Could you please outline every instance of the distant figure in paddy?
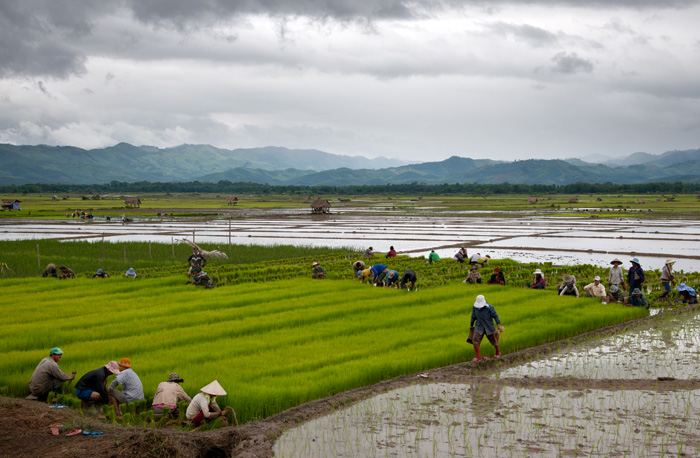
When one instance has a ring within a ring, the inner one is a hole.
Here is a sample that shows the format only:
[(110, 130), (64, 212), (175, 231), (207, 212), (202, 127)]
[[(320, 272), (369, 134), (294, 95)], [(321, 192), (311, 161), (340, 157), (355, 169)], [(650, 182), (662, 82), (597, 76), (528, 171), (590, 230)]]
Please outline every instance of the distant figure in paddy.
[(152, 404), (154, 413), (161, 416), (163, 407), (168, 407), (173, 413), (177, 411), (177, 405), (179, 401), (191, 402), (191, 399), (180, 385), (184, 380), (179, 377), (178, 373), (170, 373), (168, 380), (160, 383), (157, 388)]
[(109, 278), (109, 274), (102, 270), (103, 269), (98, 269), (96, 273), (91, 277), (94, 278)]
[(134, 279), (139, 277), (138, 276), (136, 273), (133, 268), (129, 268), (125, 274), (126, 278), (130, 278)]
[(326, 270), (322, 267), (320, 266), (318, 262), (314, 262), (312, 266), (313, 267), (312, 274), (312, 279), (325, 279), (327, 278), (327, 274)]
[(630, 292), (636, 288), (641, 290), (642, 286), (645, 281), (645, 275), (644, 271), (640, 266), (638, 258), (634, 258), (629, 262), (633, 263), (628, 272), (628, 281)]
[(440, 260), (440, 258), (438, 254), (433, 250), (432, 249), (428, 257), (428, 259), (429, 263), (431, 264)]
[(400, 289), (404, 289), (404, 287), (408, 287), (409, 292), (411, 288), (415, 288), (417, 281), (417, 276), (415, 272), (411, 269), (406, 269), (400, 281), (400, 286), (399, 284)]
[(188, 262), (189, 266), (188, 277), (192, 275), (193, 268), (198, 267), (201, 269), (206, 266), (207, 261), (205, 257), (201, 253), (200, 249), (197, 247), (193, 247), (193, 254), (188, 257)]
[(59, 368), (58, 363), (62, 357), (63, 352), (59, 347), (55, 347), (50, 350), (49, 357), (42, 359), (36, 367), (29, 381), (29, 385), (30, 395), (26, 398), (32, 400), (46, 401), (48, 394), (52, 391), (57, 392), (62, 388), (65, 382), (75, 378), (76, 372), (74, 371), (70, 375), (65, 373)]
[(196, 286), (201, 286), (207, 289), (214, 289), (214, 283), (211, 277), (208, 276), (207, 272), (203, 272), (200, 267), (194, 266), (192, 269), (192, 281), (187, 281), (186, 284), (193, 284)]
[(216, 402), (216, 396), (225, 396), (227, 393), (216, 380), (200, 389), (200, 392), (193, 398), (188, 407), (186, 413), (186, 417), (192, 425), (197, 425), (204, 420), (210, 421), (222, 415), (222, 411)]
[(398, 284), (399, 276), (398, 272), (395, 270), (389, 270), (389, 271), (386, 276), (385, 281), (385, 285), (386, 287), (390, 287), (395, 284)]
[(380, 285), (389, 271), (387, 266), (380, 264), (378, 264), (371, 267), (370, 269), (375, 286), (376, 285)]
[(359, 278), (361, 274), (361, 273), (366, 267), (365, 263), (363, 261), (357, 260), (353, 265), (353, 277), (355, 278)]
[(678, 292), (682, 303), (689, 304), (696, 304), (698, 303), (696, 291), (695, 289), (691, 287), (686, 285), (685, 283), (681, 283), (676, 289)]
[(479, 273), (476, 266), (472, 266), (470, 272), (466, 278), (466, 279), (461, 282), (465, 283), (476, 284), (481, 284), (482, 282), (482, 278), (481, 273)]
[[(119, 367), (120, 371), (108, 387), (109, 399), (110, 403), (114, 406), (116, 415), (121, 415), (119, 408), (119, 404), (126, 404), (134, 401), (138, 401), (144, 399), (143, 387), (139, 377), (132, 369), (130, 360), (127, 358), (122, 358), (119, 362)], [(115, 389), (121, 385), (122, 391)]]
[(372, 257), (374, 256), (373, 247), (370, 246), (367, 250), (364, 251), (362, 256), (365, 257)]
[[(492, 305), (488, 304), (483, 295), (478, 295), (473, 306), (470, 323), (470, 340), (475, 349), (476, 357), (471, 361), (482, 361), (482, 359), (488, 360), (488, 357), (482, 357), (480, 351), (480, 345), (485, 334), (488, 340), (495, 348), (496, 352), (494, 358), (498, 359), (501, 355), (498, 341), (498, 337), (504, 330), (497, 313)], [(494, 320), (498, 328), (498, 333), (495, 325)]]
[(76, 396), (80, 399), (87, 402), (96, 402), (100, 401), (104, 403), (109, 403), (109, 395), (106, 389), (106, 381), (109, 376), (119, 374), (119, 367), (117, 361), (111, 361), (102, 367), (88, 372), (81, 377), (75, 386), (76, 392)]
[(558, 287), (558, 292), (560, 296), (567, 295), (572, 295), (580, 298), (580, 295), (576, 285), (577, 281), (575, 276), (568, 274), (563, 275), (562, 283)]
[(675, 278), (673, 271), (673, 265), (675, 261), (671, 259), (667, 259), (662, 269), (661, 281), (664, 291), (661, 295), (659, 295), (658, 299), (664, 299), (671, 291), (671, 283)]
[(45, 271), (43, 272), (42, 277), (46, 278), (47, 277), (52, 277), (57, 278), (58, 276), (58, 269), (55, 264), (51, 263), (49, 263), (46, 267)]
[(541, 270), (542, 269), (537, 268), (533, 275), (533, 280), (531, 283), (527, 283), (527, 288), (536, 289), (546, 289), (546, 283), (544, 275)]
[(75, 277), (74, 271), (70, 269), (63, 265), (59, 266), (60, 273), (58, 277), (60, 279), (74, 279)]
[(603, 299), (607, 297), (604, 285), (600, 283), (600, 279), (599, 275), (594, 277), (594, 282), (588, 284), (584, 287), (585, 297), (594, 297)]
[(395, 248), (394, 250), (394, 246), (390, 246), (390, 250), (389, 251), (385, 256), (385, 258), (395, 258), (397, 254)]
[(616, 258), (610, 263), (614, 266), (610, 269), (609, 276), (609, 286), (611, 289), (613, 285), (617, 285), (619, 288), (623, 289), (625, 288), (624, 275), (623, 269), (620, 267), (623, 262)]
[(626, 305), (628, 300), (624, 290), (621, 289), (619, 285), (614, 284), (609, 288), (608, 301), (609, 303), (613, 303), (618, 302)]
[(454, 258), (460, 263), (464, 263), (465, 258), (469, 259), (467, 254), (467, 250), (465, 247), (461, 247), (459, 251), (454, 255)]
[(649, 310), (650, 304), (646, 296), (642, 292), (639, 288), (634, 288), (630, 294), (627, 304), (629, 306), (639, 307), (643, 307)]
[(505, 285), (505, 278), (499, 267), (495, 267), (493, 273), (490, 278), (487, 282), (487, 284), (492, 285)]

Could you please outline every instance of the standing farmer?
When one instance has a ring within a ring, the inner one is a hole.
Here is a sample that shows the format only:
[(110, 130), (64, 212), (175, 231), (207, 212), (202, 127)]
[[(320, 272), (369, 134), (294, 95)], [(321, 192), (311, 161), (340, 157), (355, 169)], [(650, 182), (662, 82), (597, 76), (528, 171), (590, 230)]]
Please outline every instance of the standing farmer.
[(645, 276), (644, 271), (640, 266), (638, 258), (634, 258), (629, 262), (633, 263), (628, 272), (628, 282), (630, 291), (633, 291), (635, 289), (641, 289), (642, 285), (645, 281)]
[[(494, 322), (498, 325), (499, 331), (503, 331), (498, 315), (493, 307), (485, 301), (484, 295), (478, 295), (473, 307), (470, 324), (470, 331), (473, 329), (472, 343), (475, 349), (476, 357), (471, 361), (482, 361), (480, 350), (480, 345), (484, 335), (485, 334), (491, 344), (495, 347), (496, 353), (494, 358), (499, 359), (501, 354), (497, 339), (494, 334), (496, 330)], [(489, 360), (488, 356), (482, 359)]]
[(665, 264), (662, 269), (661, 281), (664, 291), (661, 295), (659, 295), (658, 299), (663, 299), (671, 292), (671, 288), (670, 284), (674, 279), (673, 268), (673, 264), (676, 262), (671, 259), (667, 259)]

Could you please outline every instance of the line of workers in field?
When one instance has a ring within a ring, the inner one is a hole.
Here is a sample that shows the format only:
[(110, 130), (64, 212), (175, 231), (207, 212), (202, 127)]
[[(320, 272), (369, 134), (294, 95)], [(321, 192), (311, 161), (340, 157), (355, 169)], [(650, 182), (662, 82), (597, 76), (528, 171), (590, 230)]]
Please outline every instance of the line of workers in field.
[[(114, 406), (116, 415), (121, 416), (119, 405), (145, 399), (141, 380), (132, 367), (130, 359), (122, 358), (119, 362), (112, 361), (83, 375), (75, 385), (75, 395), (85, 403), (108, 403)], [(216, 397), (228, 394), (216, 380), (201, 388), (199, 393), (191, 398), (180, 385), (184, 380), (176, 373), (170, 373), (168, 379), (158, 385), (152, 404), (155, 415), (161, 415), (164, 407), (168, 407), (172, 412), (176, 412), (178, 401), (189, 402), (186, 412), (186, 419), (193, 425), (199, 425), (203, 420), (210, 421), (224, 414), (216, 402)], [(50, 392), (57, 392), (62, 389), (65, 383), (75, 379), (76, 373), (67, 374), (61, 370), (58, 364), (64, 352), (57, 346), (49, 351), (49, 356), (41, 360), (35, 369), (28, 384), (30, 395), (25, 399), (45, 401)], [(108, 378), (114, 374), (115, 378), (107, 386)], [(222, 417), (226, 425), (226, 417)]]

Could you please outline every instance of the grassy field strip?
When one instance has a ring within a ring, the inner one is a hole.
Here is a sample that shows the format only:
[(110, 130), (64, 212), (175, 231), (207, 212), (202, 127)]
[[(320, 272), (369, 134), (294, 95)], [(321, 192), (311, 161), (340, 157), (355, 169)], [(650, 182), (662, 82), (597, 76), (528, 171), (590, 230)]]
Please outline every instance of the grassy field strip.
[[(645, 314), (644, 310), (602, 305), (598, 301), (555, 296), (554, 292), (457, 284), (410, 293), (384, 288), (372, 288), (355, 281), (314, 281), (306, 279), (244, 284), (212, 290), (186, 289), (182, 276), (131, 281), (127, 279), (62, 281), (41, 279), (9, 280), (3, 284), (10, 301), (2, 307), (12, 320), (0, 338), (0, 346), (5, 356), (0, 363), (0, 386), (8, 386), (12, 393), (24, 395), (29, 375), (48, 349), (59, 344), (66, 353), (61, 367), (83, 373), (115, 358), (130, 357), (144, 384), (146, 394), (152, 396), (156, 386), (170, 372), (179, 371), (191, 393), (216, 377), (231, 393), (223, 402), (233, 405), (243, 419), (249, 420), (319, 397), (397, 376), (470, 359), (474, 351), (465, 342), (474, 297), (481, 292), (495, 305), (506, 328), (501, 347), (507, 352), (584, 332), (600, 326), (622, 322)], [(485, 354), (491, 354), (490, 344), (485, 344)]]

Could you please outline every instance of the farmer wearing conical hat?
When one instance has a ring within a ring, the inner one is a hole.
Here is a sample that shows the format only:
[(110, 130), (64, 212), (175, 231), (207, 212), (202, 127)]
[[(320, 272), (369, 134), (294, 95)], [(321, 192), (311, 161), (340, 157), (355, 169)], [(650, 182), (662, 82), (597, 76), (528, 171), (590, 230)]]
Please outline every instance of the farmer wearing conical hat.
[(31, 395), (26, 399), (45, 401), (50, 391), (57, 391), (63, 386), (65, 382), (75, 378), (76, 372), (74, 371), (71, 375), (65, 373), (59, 368), (58, 363), (62, 356), (63, 352), (60, 348), (55, 347), (50, 350), (49, 357), (42, 359), (36, 367), (29, 381), (29, 388)]
[(616, 285), (620, 288), (624, 289), (625, 285), (624, 280), (624, 274), (622, 269), (620, 266), (623, 262), (616, 258), (610, 263), (614, 266), (610, 269), (609, 278), (609, 285), (610, 289), (613, 285)]
[(630, 290), (631, 291), (635, 289), (641, 289), (642, 285), (645, 281), (645, 276), (644, 271), (641, 267), (638, 258), (634, 257), (630, 262), (633, 263), (628, 272), (628, 282)]
[[(482, 361), (480, 350), (480, 344), (485, 334), (490, 343), (495, 347), (496, 353), (494, 358), (499, 359), (501, 354), (496, 334), (496, 328), (494, 321), (498, 326), (499, 333), (503, 331), (500, 320), (493, 306), (487, 303), (483, 295), (478, 295), (472, 309), (470, 324), (470, 333), (472, 330), (471, 341), (475, 349), (476, 357), (471, 361)], [(482, 357), (488, 361), (488, 357)]]
[(222, 415), (222, 411), (216, 402), (216, 396), (222, 396), (228, 394), (216, 380), (200, 389), (200, 392), (193, 398), (186, 412), (186, 417), (194, 426), (204, 420), (210, 421)]
[(670, 293), (671, 289), (671, 283), (674, 279), (673, 269), (673, 265), (675, 261), (671, 259), (667, 259), (662, 269), (661, 281), (664, 291), (661, 295), (659, 295), (658, 299), (662, 299), (666, 297)]
[(558, 287), (558, 291), (560, 296), (567, 295), (573, 295), (577, 297), (581, 297), (580, 296), (579, 292), (576, 286), (576, 277), (566, 273), (563, 277), (562, 282)]
[(153, 410), (155, 414), (162, 414), (162, 409), (165, 407), (169, 407), (172, 413), (177, 409), (177, 403), (180, 401), (191, 402), (191, 399), (180, 385), (184, 380), (180, 378), (178, 373), (171, 373), (166, 381), (160, 383), (157, 388), (153, 401)]

